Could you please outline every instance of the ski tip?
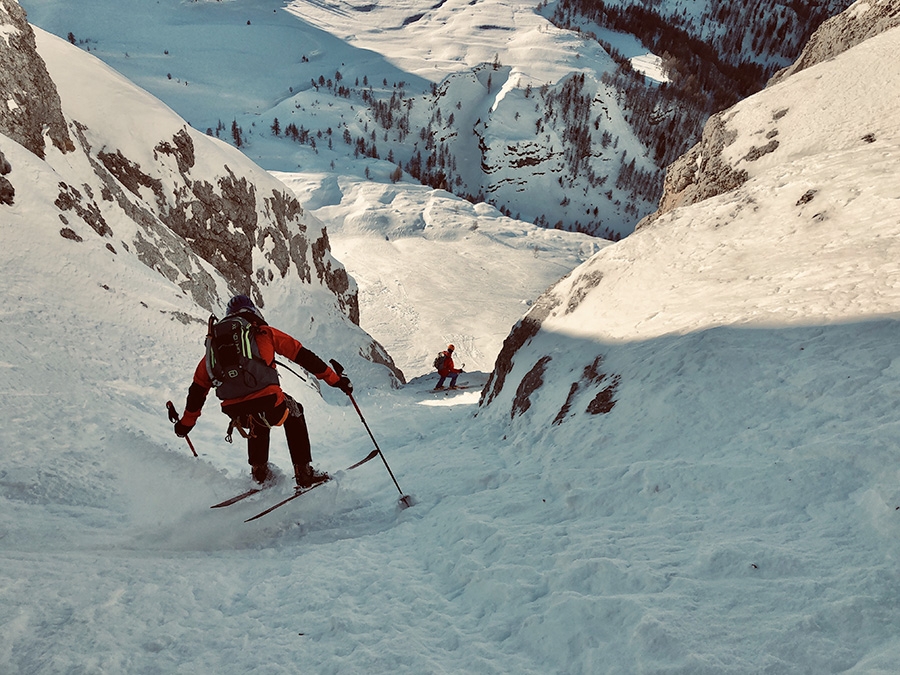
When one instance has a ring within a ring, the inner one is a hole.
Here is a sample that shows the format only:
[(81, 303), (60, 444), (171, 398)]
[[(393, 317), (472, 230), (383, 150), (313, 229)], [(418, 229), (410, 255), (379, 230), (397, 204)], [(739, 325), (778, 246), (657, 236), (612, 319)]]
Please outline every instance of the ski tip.
[(264, 488), (261, 487), (255, 487), (235, 496), (213, 505), (209, 508), (214, 509), (226, 507), (236, 503), (259, 492)]

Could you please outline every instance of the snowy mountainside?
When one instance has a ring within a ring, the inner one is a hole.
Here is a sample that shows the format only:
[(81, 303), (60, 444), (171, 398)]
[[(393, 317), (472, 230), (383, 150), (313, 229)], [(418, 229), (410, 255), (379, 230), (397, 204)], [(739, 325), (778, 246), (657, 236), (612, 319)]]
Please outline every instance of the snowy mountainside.
[[(165, 105), (135, 87), (97, 59), (38, 29), (37, 42), (43, 61), (36, 54), (16, 67), (44, 73), (44, 61), (56, 87), (46, 93), (48, 101), (58, 91), (71, 139), (62, 150), (49, 145), (43, 163), (6, 139), (2, 151), (8, 165), (5, 178), (11, 187), (11, 203), (5, 214), (7, 227), (48, 227), (77, 248), (101, 243), (110, 256), (137, 260), (178, 287), (195, 309), (178, 308), (175, 316), (203, 323), (208, 312), (219, 312), (231, 293), (250, 293), (266, 309), (306, 306), (293, 327), (314, 321), (323, 335), (344, 329), (356, 334), (359, 345), (346, 359), (364, 354), (376, 370), (387, 365), (386, 378), (401, 377), (382, 348), (359, 329), (357, 288), (341, 264), (332, 256), (323, 224), (305, 213), (293, 194), (281, 183), (229, 146), (192, 130)], [(21, 109), (36, 107), (44, 93), (18, 89), (13, 82), (6, 95)], [(10, 25), (13, 32), (31, 32), (28, 24)], [(16, 207), (25, 201), (31, 205), (27, 211)], [(6, 5), (12, 13), (18, 6), (11, 3)]]
[[(660, 339), (665, 336), (699, 334), (717, 326), (778, 327), (863, 320), (893, 313), (897, 299), (890, 290), (894, 268), (889, 250), (896, 238), (899, 181), (892, 167), (897, 158), (898, 143), (896, 98), (900, 80), (890, 57), (900, 41), (900, 28), (869, 39), (835, 59), (799, 73), (722, 113), (728, 141), (722, 151), (723, 162), (746, 175), (741, 186), (724, 194), (675, 209), (646, 224), (629, 239), (600, 252), (541, 297), (509, 336), (483, 401), (492, 408), (502, 396), (505, 405), (523, 406), (529, 396), (516, 396), (512, 383), (536, 392), (554, 367), (548, 354), (527, 346), (552, 336), (600, 342), (615, 351), (619, 343)], [(714, 283), (716, 295), (698, 303), (691, 288)], [(561, 372), (589, 372), (596, 356), (581, 355), (581, 367), (563, 366)], [(586, 386), (596, 392), (604, 378)]]
[[(60, 173), (89, 181), (76, 152), (48, 151), (48, 162), (3, 135), (0, 145), (16, 189), (13, 204), (0, 206), (3, 320), (0, 324), (0, 407), (0, 671), (14, 673), (128, 672), (251, 673), (466, 673), (565, 674), (893, 673), (900, 658), (898, 585), (900, 477), (897, 465), (897, 238), (898, 208), (896, 110), (886, 104), (883, 114), (893, 124), (869, 142), (851, 143), (852, 130), (822, 151), (805, 142), (732, 192), (667, 214), (622, 242), (607, 246), (538, 302), (528, 321), (543, 321), (514, 354), (490, 406), (478, 408), (478, 390), (432, 393), (426, 377), (394, 390), (371, 370), (354, 377), (357, 398), (402, 487), (417, 498), (414, 508), (397, 510), (397, 491), (379, 461), (340, 474), (373, 447), (347, 397), (326, 388), (323, 399), (293, 376), (283, 382), (306, 407), (317, 465), (338, 475), (335, 481), (252, 524), (243, 520), (291, 491), (287, 481), (226, 511), (208, 509), (248, 485), (244, 448), (223, 441), (225, 423), (210, 401), (192, 437), (201, 457), (195, 459), (164, 417), (163, 402), (181, 396), (202, 344), (202, 326), (168, 317), (203, 314), (181, 289), (119, 246), (120, 219), (109, 218), (117, 238), (64, 239), (47, 201), (57, 198)], [(458, 287), (485, 261), (470, 249), (487, 240), (530, 238), (539, 262), (555, 244), (572, 257), (580, 254), (565, 233), (535, 232), (485, 206), (464, 205), (445, 193), (414, 195), (401, 186), (349, 184), (334, 175), (290, 186), (326, 217), (345, 222), (374, 270), (389, 270), (408, 233), (423, 231), (476, 264), (446, 271)], [(840, 97), (851, 113), (861, 98), (843, 84), (897, 48), (895, 33), (888, 33), (773, 87), (793, 110), (801, 110), (812, 79)], [(358, 351), (360, 335), (341, 317), (329, 340), (318, 340), (324, 310), (296, 325), (324, 357)], [(288, 298), (265, 286), (269, 318), (297, 321)], [(426, 302), (463, 315), (471, 308), (440, 292), (438, 275)], [(384, 322), (414, 344), (409, 353), (432, 344), (402, 322)], [(272, 460), (283, 475), (288, 453), (274, 440)], [(523, 287), (483, 289), (507, 302)], [(896, 78), (875, 69), (880, 85), (897, 93)], [(738, 115), (753, 124), (752, 99)], [(506, 251), (498, 260), (528, 264)], [(364, 246), (382, 231), (382, 246)]]
[[(839, 96), (819, 86), (819, 81), (805, 79), (793, 85), (805, 89), (808, 98), (796, 97), (792, 106), (781, 102), (778, 94), (763, 90), (756, 99), (763, 104), (746, 108), (738, 106), (714, 115), (705, 126), (701, 141), (669, 167), (659, 209), (637, 226), (640, 227), (678, 206), (690, 204), (733, 189), (774, 164), (787, 162), (796, 155), (806, 155), (818, 148), (836, 150), (872, 142), (888, 132), (890, 116), (883, 111), (890, 109), (891, 88), (881, 88), (868, 76), (860, 77), (854, 74), (841, 88), (848, 92)], [(879, 17), (900, 11), (896, 2), (872, 7), (867, 3), (852, 7), (823, 26), (822, 35), (848, 33), (871, 23), (880, 25)], [(893, 74), (889, 54), (876, 52), (872, 64), (858, 65), (891, 81)], [(848, 98), (854, 101), (852, 118), (845, 119), (844, 103)], [(823, 50), (831, 42), (826, 36), (817, 40)], [(794, 69), (786, 69), (784, 77), (788, 77)], [(819, 119), (819, 124), (810, 124), (810, 119)], [(783, 81), (782, 76), (772, 81)]]
[[(565, 498), (572, 520), (598, 512), (596, 542), (627, 571), (650, 561), (667, 593), (681, 587), (704, 607), (685, 624), (683, 609), (660, 612), (635, 623), (662, 642), (665, 656), (624, 672), (892, 672), (898, 643), (888, 627), (896, 618), (900, 485), (897, 450), (900, 313), (900, 179), (896, 170), (900, 154), (900, 75), (891, 56), (900, 48), (900, 29), (894, 29), (788, 78), (725, 112), (734, 141), (725, 151), (737, 162), (777, 127), (778, 149), (747, 163), (749, 178), (734, 190), (672, 211), (602, 251), (548, 291), (508, 336), (481, 401), (477, 417), (491, 424), (509, 461), (540, 462), (555, 498)], [(865, 605), (881, 619), (843, 633)], [(702, 657), (709, 640), (727, 642), (731, 648), (710, 662)], [(742, 641), (767, 643), (752, 658)], [(696, 632), (700, 615), (716, 626)]]
[[(161, 1), (154, 3), (90, 0), (77, 6), (57, 0), (22, 0), (32, 22), (87, 49), (172, 106), (196, 128), (235, 144), (267, 170), (334, 172), (361, 180), (414, 180), (474, 200), (483, 199), (507, 215), (539, 224), (616, 239), (629, 233), (658, 203), (664, 167), (697, 140), (704, 119), (765, 83), (761, 68), (750, 64), (749, 85), (739, 70), (757, 55), (777, 51), (777, 57), (759, 57), (777, 67), (785, 66), (815, 24), (850, 1), (834, 0), (800, 8), (769, 3), (655, 3), (652, 9), (629, 1), (606, 5), (651, 13), (654, 21), (634, 21), (611, 28), (588, 16), (600, 5), (583, 6), (581, 19), (550, 19), (566, 3), (448, 1), (387, 3), (258, 1), (250, 3)], [(762, 34), (768, 47), (751, 48)]]
[[(282, 2), (231, 3), (163, 1), (151, 4), (90, 0), (90, 11), (53, 0), (26, 0), (30, 21), (87, 49), (166, 102), (195, 127), (235, 144), (266, 169), (283, 171), (331, 171), (358, 178), (385, 181), (409, 178), (471, 198), (483, 198), (506, 214), (543, 225), (615, 237), (627, 234), (655, 205), (661, 173), (625, 121), (616, 91), (598, 80), (617, 66), (596, 42), (554, 27), (528, 3), (454, 1), (427, 8), (421, 3), (382, 4), (292, 3), (282, 12)], [(237, 52), (227, 47), (239, 40), (243, 48)]]
[[(383, 115), (366, 115), (347, 127), (353, 139), (363, 138), (371, 123), (379, 123), (378, 143), (362, 144), (385, 158), (388, 147), (395, 162), (419, 181), (470, 198), (485, 200), (510, 216), (548, 226), (615, 238), (628, 234), (639, 217), (654, 206), (659, 170), (626, 122), (618, 91), (600, 82), (603, 73), (612, 73), (617, 65), (595, 41), (553, 27), (528, 3), (512, 4), (489, 1), (472, 6), (461, 0), (447, 3), (370, 3), (361, 8), (351, 3), (322, 6), (312, 3), (291, 3), (288, 10), (310, 23), (365, 49), (380, 52), (415, 75), (435, 81), (428, 93), (391, 96), (392, 119), (386, 123)], [(405, 36), (406, 49), (397, 49), (396, 29)], [(350, 85), (351, 97), (360, 96)]]

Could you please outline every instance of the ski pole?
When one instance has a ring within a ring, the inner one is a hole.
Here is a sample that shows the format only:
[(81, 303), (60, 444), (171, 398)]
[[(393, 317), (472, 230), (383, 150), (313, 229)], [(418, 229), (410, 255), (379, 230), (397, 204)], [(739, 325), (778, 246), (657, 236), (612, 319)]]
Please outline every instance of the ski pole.
[[(180, 418), (176, 410), (172, 401), (167, 401), (167, 405), (168, 415), (170, 420), (173, 424), (179, 422)], [(199, 457), (188, 435), (185, 435), (184, 437), (186, 441), (194, 456), (195, 457)]]
[(391, 478), (401, 495), (400, 501), (407, 507), (411, 506), (409, 495), (404, 495), (395, 477), (373, 435), (356, 401), (352, 394), (347, 394), (374, 444), (376, 449), (384, 464)]
[[(405, 508), (413, 505), (410, 496), (404, 494), (397, 481), (389, 465), (361, 411), (351, 392), (348, 396), (373, 443), (378, 454), (381, 458), (392, 480), (400, 493), (401, 496), (399, 501), (403, 504)], [(343, 374), (344, 370), (342, 366), (336, 360), (330, 359), (332, 366), (339, 376)]]
[(308, 378), (302, 376), (286, 364), (276, 359), (275, 358), (275, 363), (280, 366), (284, 368), (293, 374), (297, 377), (303, 382), (309, 384)]

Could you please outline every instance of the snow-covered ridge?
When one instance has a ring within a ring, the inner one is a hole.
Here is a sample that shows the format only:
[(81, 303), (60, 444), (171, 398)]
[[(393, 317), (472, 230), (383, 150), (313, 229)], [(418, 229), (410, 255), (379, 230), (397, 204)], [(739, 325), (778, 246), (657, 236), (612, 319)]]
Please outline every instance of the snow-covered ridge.
[(678, 206), (688, 205), (730, 190), (776, 165), (783, 165), (817, 155), (842, 152), (871, 143), (875, 140), (894, 137), (893, 110), (896, 106), (893, 98), (898, 76), (891, 51), (896, 37), (877, 36), (864, 43), (861, 48), (839, 56), (847, 80), (832, 88), (822, 87), (823, 74), (804, 75), (803, 71), (772, 85), (752, 98), (752, 102), (743, 102), (712, 117), (705, 128), (702, 141), (669, 167), (663, 196), (658, 210), (637, 226), (640, 227)]
[[(739, 185), (718, 197), (701, 200), (699, 193), (645, 225), (625, 241), (602, 251), (546, 293), (511, 334), (484, 400), (489, 404), (505, 387), (503, 408), (510, 405), (518, 386), (538, 362), (552, 352), (541, 351), (559, 337), (609, 345), (705, 331), (717, 326), (791, 326), (864, 320), (893, 314), (900, 305), (892, 279), (896, 274), (900, 188), (895, 167), (900, 151), (900, 113), (896, 107), (900, 76), (890, 56), (900, 47), (900, 28), (869, 39), (832, 60), (804, 70), (725, 111), (720, 117), (726, 138), (718, 159), (743, 177)], [(591, 346), (575, 366), (545, 362), (543, 379), (552, 380), (554, 368), (581, 373), (598, 357)], [(696, 162), (696, 172), (711, 171), (700, 146), (684, 162)]]

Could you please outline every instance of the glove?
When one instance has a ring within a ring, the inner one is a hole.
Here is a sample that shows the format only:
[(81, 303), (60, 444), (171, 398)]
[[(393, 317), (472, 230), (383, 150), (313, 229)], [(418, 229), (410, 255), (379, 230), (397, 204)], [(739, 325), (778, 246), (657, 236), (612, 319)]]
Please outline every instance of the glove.
[(341, 375), (338, 381), (334, 386), (340, 389), (349, 396), (353, 391), (353, 387), (351, 382), (347, 376)]
[(175, 434), (179, 437), (182, 438), (186, 437), (191, 431), (193, 429), (193, 425), (188, 426), (188, 425), (183, 424), (181, 420), (175, 422), (174, 427)]

